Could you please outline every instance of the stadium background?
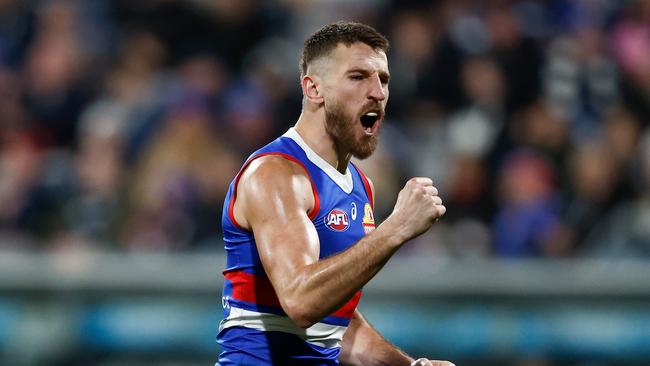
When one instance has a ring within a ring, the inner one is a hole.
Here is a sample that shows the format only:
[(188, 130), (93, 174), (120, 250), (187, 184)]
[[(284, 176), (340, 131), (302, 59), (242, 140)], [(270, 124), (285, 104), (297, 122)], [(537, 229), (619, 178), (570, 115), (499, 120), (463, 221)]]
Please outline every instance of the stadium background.
[(650, 0), (567, 0), (525, 1), (269, 0), (114, 0), (0, 0), (0, 364), (15, 366), (54, 365), (204, 365), (213, 363), (218, 350), (214, 340), (221, 310), (220, 293), (223, 253), (219, 226), (222, 201), (229, 181), (247, 155), (291, 126), (299, 115), (298, 53), (305, 37), (323, 24), (343, 18), (372, 24), (390, 38), (391, 97), (379, 149), (372, 158), (361, 163), (377, 187), (377, 219), (386, 217), (405, 178), (416, 175), (433, 176), (449, 212), (430, 232), (405, 246), (378, 277), (369, 284), (361, 308), (385, 335), (409, 352), (454, 360), (457, 365), (648, 365), (650, 359), (650, 87)]

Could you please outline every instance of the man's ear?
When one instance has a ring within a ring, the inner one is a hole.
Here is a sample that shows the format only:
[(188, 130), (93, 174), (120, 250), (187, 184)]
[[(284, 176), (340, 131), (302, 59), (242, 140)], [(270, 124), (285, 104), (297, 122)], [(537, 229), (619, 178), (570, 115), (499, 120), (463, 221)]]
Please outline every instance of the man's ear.
[(321, 104), (324, 102), (324, 98), (322, 94), (322, 86), (317, 76), (311, 75), (302, 76), (301, 85), (305, 98), (310, 102), (316, 104)]

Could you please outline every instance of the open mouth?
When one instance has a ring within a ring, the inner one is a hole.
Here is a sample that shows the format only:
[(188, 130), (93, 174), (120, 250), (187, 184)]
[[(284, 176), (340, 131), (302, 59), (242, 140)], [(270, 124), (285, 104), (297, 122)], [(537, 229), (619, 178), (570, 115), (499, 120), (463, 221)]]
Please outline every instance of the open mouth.
[(367, 133), (371, 134), (374, 132), (376, 124), (379, 119), (379, 114), (376, 112), (369, 112), (361, 116), (360, 120), (362, 125)]

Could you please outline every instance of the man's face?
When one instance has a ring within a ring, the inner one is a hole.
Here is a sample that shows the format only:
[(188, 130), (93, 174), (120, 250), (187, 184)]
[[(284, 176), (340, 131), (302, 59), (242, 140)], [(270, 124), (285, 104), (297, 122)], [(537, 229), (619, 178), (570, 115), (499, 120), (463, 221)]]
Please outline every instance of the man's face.
[(384, 118), (386, 105), (388, 98), (388, 88), (389, 74), (385, 52), (373, 50), (368, 44), (356, 43), (348, 47), (341, 44), (331, 53), (324, 81), (324, 102), (326, 129), (333, 140), (337, 151), (349, 153), (358, 158), (364, 159), (370, 156), (377, 146), (380, 128)]

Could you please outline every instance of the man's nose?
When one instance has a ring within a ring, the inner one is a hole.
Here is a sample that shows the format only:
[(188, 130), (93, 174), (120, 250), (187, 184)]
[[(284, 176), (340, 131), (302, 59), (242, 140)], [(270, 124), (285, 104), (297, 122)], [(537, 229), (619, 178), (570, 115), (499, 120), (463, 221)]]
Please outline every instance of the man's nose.
[(384, 85), (381, 81), (379, 76), (375, 75), (372, 82), (368, 97), (370, 99), (374, 99), (378, 101), (382, 101), (386, 99), (387, 95), (387, 86), (385, 90)]

